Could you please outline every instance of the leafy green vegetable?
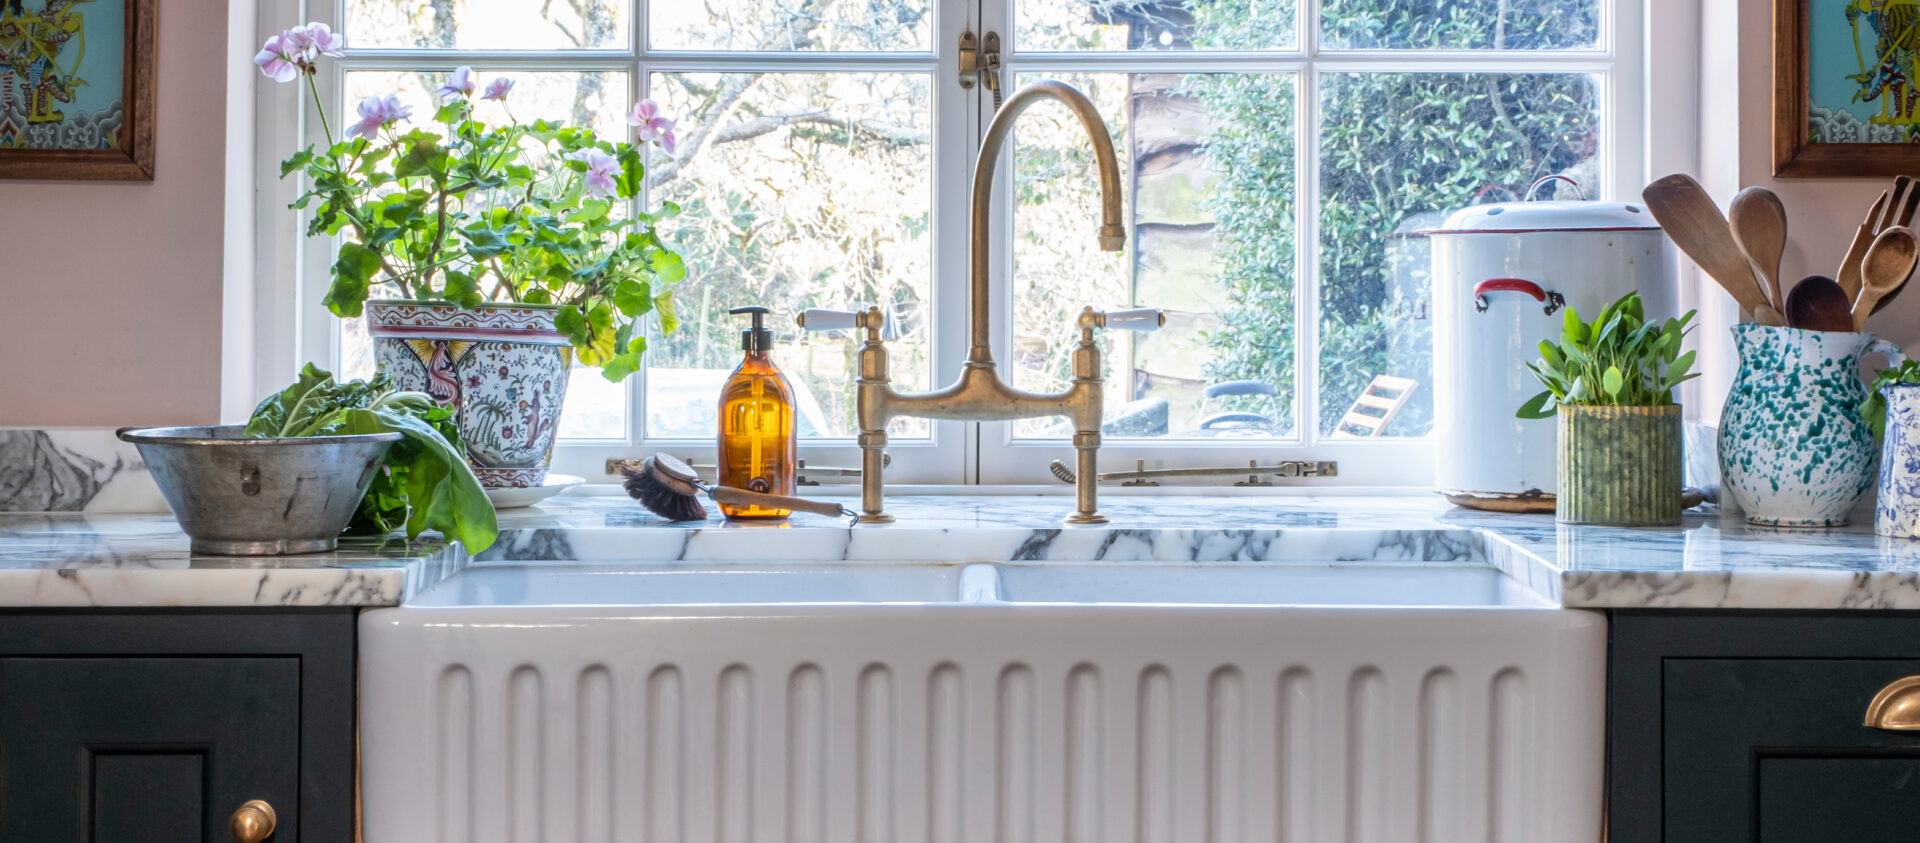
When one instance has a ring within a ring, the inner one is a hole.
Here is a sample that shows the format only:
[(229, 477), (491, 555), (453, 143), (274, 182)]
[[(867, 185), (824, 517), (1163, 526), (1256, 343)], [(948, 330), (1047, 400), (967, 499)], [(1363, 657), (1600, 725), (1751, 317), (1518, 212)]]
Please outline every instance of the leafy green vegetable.
[(1878, 371), (1876, 378), (1870, 386), (1868, 396), (1859, 408), (1862, 417), (1878, 439), (1884, 437), (1886, 423), (1887, 403), (1882, 391), (1887, 387), (1897, 385), (1920, 385), (1920, 362), (1908, 360), (1900, 362), (1897, 367)]
[(1690, 372), (1696, 353), (1679, 351), (1696, 312), (1662, 322), (1647, 322), (1641, 298), (1636, 291), (1605, 307), (1591, 323), (1583, 322), (1572, 308), (1566, 309), (1560, 342), (1542, 341), (1539, 346), (1540, 358), (1525, 365), (1547, 389), (1525, 402), (1516, 414), (1522, 418), (1536, 419), (1554, 416), (1559, 406), (1664, 406), (1673, 404), (1672, 389), (1699, 375)]
[(410, 540), (429, 528), (463, 544), (469, 552), (477, 553), (492, 545), (498, 533), (495, 511), (465, 459), (451, 411), (440, 407), (426, 394), (394, 391), (391, 378), (383, 373), (370, 381), (335, 382), (331, 374), (309, 363), (294, 384), (261, 402), (243, 432), (249, 438), (333, 436), (396, 432), (404, 437), (387, 452), (383, 469), (372, 483), (347, 531), (385, 534), (404, 527)]

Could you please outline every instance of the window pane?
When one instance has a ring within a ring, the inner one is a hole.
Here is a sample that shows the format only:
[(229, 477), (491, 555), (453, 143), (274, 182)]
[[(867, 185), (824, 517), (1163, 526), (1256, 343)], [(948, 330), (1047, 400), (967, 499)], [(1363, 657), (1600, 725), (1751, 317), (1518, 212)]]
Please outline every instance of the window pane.
[[(652, 170), (653, 197), (680, 205), (681, 217), (663, 227), (663, 236), (685, 257), (690, 276), (674, 291), (682, 326), (676, 334), (657, 339), (647, 357), (647, 436), (709, 438), (716, 432), (717, 399), (723, 381), (741, 359), (740, 334), (746, 319), (726, 314), (734, 306), (763, 305), (773, 309), (774, 356), (797, 392), (797, 425), (803, 438), (856, 436), (854, 393), (856, 338), (853, 333), (800, 335), (793, 316), (808, 307), (853, 308), (876, 304), (889, 310), (891, 371), (896, 388), (912, 391), (929, 389), (932, 171), (930, 74), (908, 73), (655, 74), (650, 88), (666, 113), (679, 119), (680, 161)], [(898, 436), (925, 437), (931, 429), (923, 419), (901, 419), (889, 431)]]
[(430, 48), (476, 50), (550, 50), (574, 48), (624, 48), (629, 42), (629, 0), (395, 0), (346, 0), (346, 32), (350, 48)]
[[(590, 125), (605, 137), (625, 138), (629, 130), (624, 120), (629, 86), (626, 73), (593, 73), (502, 71), (476, 67), (476, 77), (482, 87), (495, 76), (511, 77), (516, 83), (506, 103), (476, 100), (475, 117), (492, 125), (514, 118), (524, 121), (539, 119), (562, 120), (574, 125)], [(571, 377), (560, 421), (560, 438), (624, 438), (627, 434), (628, 400), (625, 384), (608, 384), (595, 369), (576, 369)], [(370, 96), (397, 93), (403, 103), (413, 108), (411, 125), (431, 127), (435, 101), (431, 92), (446, 80), (444, 72), (358, 71), (345, 74), (346, 114), (351, 115), (353, 105)], [(341, 371), (349, 377), (368, 377), (374, 372), (372, 345), (361, 318), (341, 322)], [(466, 209), (473, 213), (487, 204), (481, 197)], [(393, 295), (391, 288), (376, 292), (380, 297)], [(336, 128), (351, 118), (335, 117)], [(535, 166), (552, 166), (553, 162), (538, 161)]]
[(1598, 47), (1601, 0), (1324, 0), (1321, 13), (1322, 44), (1330, 49), (1539, 50), (1593, 49)]
[[(1155, 306), (1167, 313), (1167, 325), (1156, 333), (1098, 332), (1106, 370), (1107, 434), (1118, 437), (1263, 438), (1291, 435), (1294, 373), (1294, 77), (1289, 74), (1076, 74), (1061, 78), (1092, 96), (1117, 140), (1132, 234), (1126, 254), (1098, 252), (1099, 188), (1090, 145), (1081, 126), (1065, 109), (1046, 102), (1034, 107), (1017, 128), (1013, 358), (1006, 363), (1018, 388), (1051, 393), (1067, 389), (1080, 307)], [(1015, 429), (1020, 436), (1062, 438), (1072, 433), (1063, 419), (1022, 421)]]
[(1426, 239), (1413, 233), (1429, 227), (1448, 212), (1491, 197), (1519, 197), (1540, 176), (1565, 173), (1584, 185), (1600, 185), (1597, 78), (1582, 74), (1471, 74), (1341, 73), (1322, 76), (1321, 213), (1320, 431), (1329, 435), (1376, 375), (1414, 379), (1419, 385), (1383, 433), (1390, 436), (1423, 436), (1432, 429), (1431, 320)]
[(1016, 0), (1017, 49), (1027, 51), (1233, 50), (1293, 49), (1295, 42), (1295, 0), (1180, 0), (1176, 2), (1149, 2), (1145, 0), (1101, 0), (1092, 4), (1070, 0)]
[(658, 2), (649, 6), (649, 38), (652, 48), (668, 50), (787, 51), (931, 51), (932, 9), (929, 0), (847, 0), (837, 3), (818, 3), (811, 0), (708, 0), (704, 2)]

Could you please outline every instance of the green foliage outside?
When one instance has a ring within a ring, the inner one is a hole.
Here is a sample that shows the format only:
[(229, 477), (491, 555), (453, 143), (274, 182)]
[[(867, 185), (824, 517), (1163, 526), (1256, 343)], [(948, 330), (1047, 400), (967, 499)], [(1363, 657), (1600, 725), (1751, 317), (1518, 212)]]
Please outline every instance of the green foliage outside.
[[(1568, 172), (1589, 184), (1597, 129), (1597, 92), (1591, 77), (1564, 74), (1491, 74), (1330, 73), (1322, 77), (1320, 156), (1321, 236), (1320, 430), (1328, 432), (1375, 374), (1415, 378), (1424, 386), (1387, 431), (1389, 435), (1419, 435), (1431, 428), (1431, 337), (1411, 334), (1415, 316), (1427, 314), (1426, 273), (1418, 255), (1400, 262), (1411, 277), (1393, 284), (1395, 229), (1418, 215), (1518, 197), (1540, 176)], [(1209, 338), (1215, 353), (1208, 372), (1214, 381), (1250, 379), (1273, 383), (1284, 408), (1294, 393), (1294, 137), (1288, 130), (1297, 116), (1293, 80), (1275, 76), (1190, 75), (1189, 87), (1218, 126), (1209, 151), (1222, 178), (1210, 202), (1226, 300), (1239, 304), (1220, 314), (1225, 326)], [(1538, 48), (1591, 44), (1594, 12), (1591, 0), (1445, 2), (1441, 0), (1329, 0), (1321, 14), (1329, 39), (1360, 48)], [(1195, 7), (1194, 44), (1205, 49), (1272, 42), (1274, 28), (1291, 26), (1291, 14), (1252, 15), (1243, 0), (1204, 0)], [(1400, 248), (1419, 249), (1417, 240), (1402, 239)]]

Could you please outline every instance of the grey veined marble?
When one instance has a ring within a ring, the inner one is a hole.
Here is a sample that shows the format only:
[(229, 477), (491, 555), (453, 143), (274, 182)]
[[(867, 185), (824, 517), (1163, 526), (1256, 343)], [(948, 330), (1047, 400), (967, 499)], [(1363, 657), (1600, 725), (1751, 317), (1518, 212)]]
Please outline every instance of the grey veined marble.
[(0, 429), (0, 512), (163, 512), (167, 509), (136, 448), (118, 440), (111, 429), (84, 429)]
[(478, 559), (434, 541), (349, 539), (334, 553), (263, 559), (196, 556), (167, 515), (0, 514), (0, 606), (302, 605), (392, 606), (472, 563), (713, 564), (1036, 562), (1100, 564), (1493, 566), (1549, 600), (1571, 607), (1920, 609), (1920, 541), (1876, 539), (1866, 525), (1818, 532), (1764, 530), (1713, 510), (1689, 512), (1680, 527), (1629, 529), (1556, 525), (1550, 516), (1496, 515), (1452, 508), (1437, 496), (1187, 497), (1112, 494), (1101, 500), (1111, 525), (1068, 528), (1059, 523), (1072, 501), (1057, 494), (889, 498), (896, 524), (868, 526), (802, 514), (783, 524), (664, 523), (622, 496), (573, 495), (537, 507), (501, 512), (502, 540)]

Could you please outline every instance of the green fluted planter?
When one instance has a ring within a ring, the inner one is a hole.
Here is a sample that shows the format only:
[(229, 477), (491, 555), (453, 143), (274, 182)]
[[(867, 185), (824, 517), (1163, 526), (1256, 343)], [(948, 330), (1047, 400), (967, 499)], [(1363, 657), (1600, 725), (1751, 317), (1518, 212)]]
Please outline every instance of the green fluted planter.
[(1556, 517), (1562, 523), (1625, 526), (1673, 525), (1680, 522), (1683, 479), (1682, 408), (1678, 404), (1659, 407), (1618, 407), (1562, 406), (1558, 408), (1558, 479)]

